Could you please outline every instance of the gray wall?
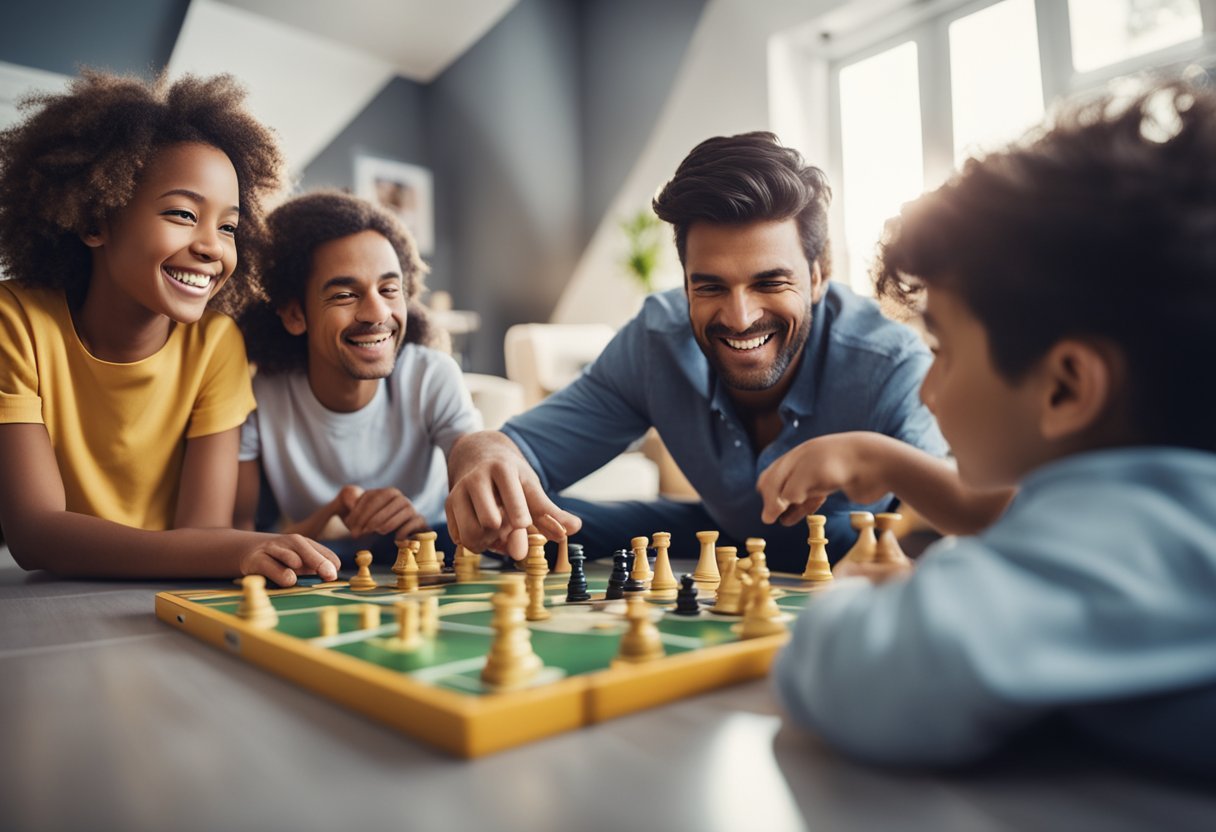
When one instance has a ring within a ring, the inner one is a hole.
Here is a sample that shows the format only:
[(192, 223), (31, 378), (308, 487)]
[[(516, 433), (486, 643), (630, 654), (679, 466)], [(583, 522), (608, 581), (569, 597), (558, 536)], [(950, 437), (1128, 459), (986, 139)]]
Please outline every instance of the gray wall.
[(583, 190), (584, 244), (599, 225), (622, 180), (629, 174), (661, 113), (706, 0), (589, 0), (580, 4), (583, 81), (580, 94), (582, 147), (585, 160)]
[(5, 0), (0, 6), (0, 61), (73, 76), (79, 67), (84, 66), (152, 77), (167, 64), (188, 8), (189, 0), (122, 0), (118, 3), (99, 0)]
[[(576, 5), (562, 0), (524, 0), (427, 89), (428, 132), (434, 158), (437, 218), (441, 241), (437, 244), (434, 285), (447, 284), (460, 307), (474, 309), (482, 315), (482, 329), (469, 341), (469, 369), (503, 373), (502, 340), (507, 327), (516, 322), (545, 319), (557, 300), (581, 249), (581, 157), (578, 96), (578, 24)], [(440, 274), (440, 265), (450, 265), (450, 275)]]
[(588, 240), (652, 132), (705, 3), (700, 0), (522, 0), (484, 38), (429, 85), (420, 88), (403, 81), (392, 83), (304, 173), (303, 184), (350, 187), (354, 154), (359, 148), (382, 149), (382, 155), (431, 167), (435, 176), (436, 250), (430, 258), (430, 287), (451, 291), (458, 307), (479, 311), (483, 328), (471, 338), (465, 355), (469, 370), (503, 373), (502, 340), (511, 323), (548, 320)]

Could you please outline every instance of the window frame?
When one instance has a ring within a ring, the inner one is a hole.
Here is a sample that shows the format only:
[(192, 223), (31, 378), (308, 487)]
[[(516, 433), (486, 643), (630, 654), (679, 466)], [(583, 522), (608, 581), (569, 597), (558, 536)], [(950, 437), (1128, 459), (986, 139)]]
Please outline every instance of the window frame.
[[(877, 18), (831, 34), (820, 33), (815, 43), (805, 45), (802, 66), (808, 69), (818, 66), (825, 70), (827, 106), (826, 157), (828, 178), (839, 186), (830, 215), (835, 260), (834, 276), (847, 278), (851, 259), (856, 253), (847, 249), (844, 233), (844, 204), (848, 197), (843, 176), (843, 152), (839, 77), (841, 69), (911, 40), (917, 45), (924, 186), (932, 190), (955, 171), (949, 30), (951, 22), (994, 5), (1002, 0), (928, 0), (891, 9)], [(1090, 71), (1078, 72), (1073, 68), (1069, 4), (1064, 0), (1034, 0), (1043, 102), (1048, 111), (1060, 98), (1095, 90), (1116, 79), (1152, 70), (1179, 71), (1192, 64), (1216, 69), (1216, 0), (1198, 0), (1204, 31), (1200, 38), (1142, 54)]]

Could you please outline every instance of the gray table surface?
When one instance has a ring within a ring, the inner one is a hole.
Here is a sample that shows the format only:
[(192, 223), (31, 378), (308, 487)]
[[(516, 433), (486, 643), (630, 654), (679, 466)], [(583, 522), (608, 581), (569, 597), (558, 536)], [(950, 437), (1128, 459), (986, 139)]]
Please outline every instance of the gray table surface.
[(790, 830), (813, 829), (1037, 830), (1216, 829), (1216, 796), (1195, 786), (1129, 772), (1077, 753), (1030, 754), (964, 772), (895, 772), (854, 764), (785, 721), (766, 680), (746, 683), (471, 761), (453, 759), (161, 624), (153, 615), (154, 593), (188, 584), (65, 581), (20, 570), (0, 548), (0, 830), (343, 830), (373, 828), (468, 830)]

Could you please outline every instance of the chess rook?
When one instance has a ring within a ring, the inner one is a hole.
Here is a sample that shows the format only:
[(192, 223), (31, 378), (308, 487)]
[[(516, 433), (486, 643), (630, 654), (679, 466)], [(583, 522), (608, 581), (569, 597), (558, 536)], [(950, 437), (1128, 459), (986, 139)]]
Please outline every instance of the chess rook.
[(700, 544), (700, 557), (692, 575), (699, 592), (715, 593), (720, 583), (720, 577), (715, 556), (715, 544), (719, 537), (719, 531), (700, 531), (695, 534)]
[(656, 532), (651, 538), (656, 550), (656, 559), (650, 589), (650, 597), (654, 599), (669, 600), (676, 598), (678, 586), (670, 562), (669, 550), (671, 535), (666, 532)]

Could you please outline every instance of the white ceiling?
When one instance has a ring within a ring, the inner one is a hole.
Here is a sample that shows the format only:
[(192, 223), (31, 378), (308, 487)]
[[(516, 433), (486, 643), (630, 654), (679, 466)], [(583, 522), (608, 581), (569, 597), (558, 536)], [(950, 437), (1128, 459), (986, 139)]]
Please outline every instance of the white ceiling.
[(513, 7), (518, 0), (317, 0), (218, 0), (223, 3), (342, 44), (388, 63), (402, 76), (423, 83), (431, 81), (470, 47)]
[(298, 173), (348, 125), (393, 78), (399, 75), (420, 83), (429, 82), (468, 49), (516, 4), (515, 0), (209, 0), (192, 0), (168, 65), (169, 75), (232, 73), (247, 88), (250, 111), (277, 131), (291, 172)]

